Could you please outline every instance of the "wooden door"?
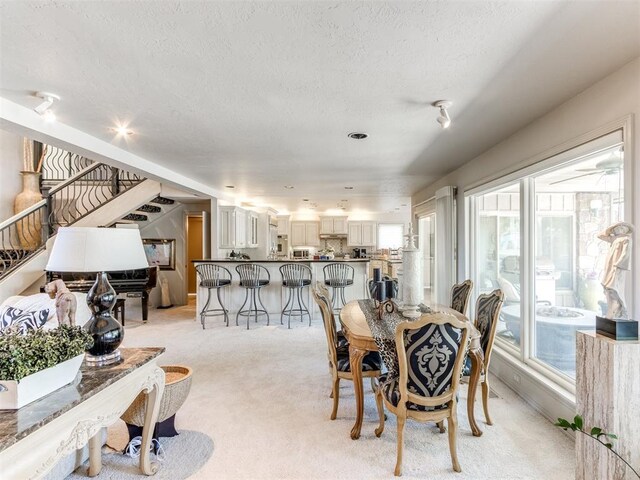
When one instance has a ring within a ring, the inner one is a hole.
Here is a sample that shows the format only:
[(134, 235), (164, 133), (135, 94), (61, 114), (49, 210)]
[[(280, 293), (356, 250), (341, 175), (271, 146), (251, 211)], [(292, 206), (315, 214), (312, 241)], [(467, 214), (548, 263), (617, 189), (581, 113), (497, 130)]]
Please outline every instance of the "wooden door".
[(188, 288), (188, 294), (195, 294), (197, 291), (197, 281), (195, 268), (192, 260), (196, 260), (203, 259), (203, 220), (202, 216), (190, 216), (187, 217), (187, 266)]

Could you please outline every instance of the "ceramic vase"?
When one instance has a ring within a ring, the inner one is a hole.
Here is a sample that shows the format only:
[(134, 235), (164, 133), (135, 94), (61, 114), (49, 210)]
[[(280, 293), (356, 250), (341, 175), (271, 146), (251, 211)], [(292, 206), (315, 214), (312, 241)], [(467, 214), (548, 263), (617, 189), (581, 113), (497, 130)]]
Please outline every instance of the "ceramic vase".
[[(17, 234), (20, 246), (26, 250), (33, 250), (39, 248), (42, 242), (42, 216), (40, 211), (25, 218), (16, 224)], [(14, 213), (18, 214), (42, 200), (42, 196), (40, 190), (40, 173), (28, 171), (22, 171), (23, 189), (16, 197), (14, 203)]]

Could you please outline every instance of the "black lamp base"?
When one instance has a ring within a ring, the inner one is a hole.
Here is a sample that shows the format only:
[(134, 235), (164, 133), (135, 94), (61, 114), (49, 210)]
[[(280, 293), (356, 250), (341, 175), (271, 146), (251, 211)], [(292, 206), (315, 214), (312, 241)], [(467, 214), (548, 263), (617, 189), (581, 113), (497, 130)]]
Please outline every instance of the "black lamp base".
[(121, 324), (113, 317), (111, 312), (116, 302), (116, 293), (108, 281), (106, 272), (97, 273), (96, 281), (87, 294), (87, 303), (93, 314), (91, 318), (84, 326), (85, 330), (93, 337), (94, 343), (92, 347), (87, 350), (86, 360), (88, 364), (96, 366), (109, 365), (120, 361), (120, 352), (117, 350), (124, 337), (124, 330)]

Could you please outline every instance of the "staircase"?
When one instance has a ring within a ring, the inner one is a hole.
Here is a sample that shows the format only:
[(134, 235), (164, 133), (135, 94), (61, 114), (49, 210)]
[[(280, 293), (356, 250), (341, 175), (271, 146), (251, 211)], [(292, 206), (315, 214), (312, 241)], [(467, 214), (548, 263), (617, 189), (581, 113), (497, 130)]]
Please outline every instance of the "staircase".
[(162, 215), (162, 204), (172, 204), (173, 200), (161, 198), (156, 206), (154, 202), (159, 196), (161, 188), (159, 183), (136, 174), (47, 146), (42, 168), (42, 186), (43, 200), (5, 221), (0, 223), (0, 300), (9, 295), (23, 291), (41, 277), (48, 257), (46, 250), (47, 243), (61, 226), (111, 226), (122, 221), (123, 213), (133, 212), (137, 215)]
[(175, 200), (164, 197), (158, 196), (149, 201), (149, 202), (140, 206), (133, 211), (124, 216), (113, 224), (111, 226), (116, 226), (124, 224), (137, 224), (139, 229), (141, 229), (149, 225), (162, 216), (177, 207)]

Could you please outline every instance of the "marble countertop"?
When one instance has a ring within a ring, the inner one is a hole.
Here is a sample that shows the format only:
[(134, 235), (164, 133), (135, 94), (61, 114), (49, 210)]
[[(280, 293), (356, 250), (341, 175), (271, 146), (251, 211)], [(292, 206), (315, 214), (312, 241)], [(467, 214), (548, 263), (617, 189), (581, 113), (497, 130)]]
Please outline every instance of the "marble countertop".
[(137, 368), (147, 363), (164, 352), (165, 348), (120, 348), (122, 361), (117, 364), (103, 367), (92, 367), (83, 362), (79, 374), (74, 382), (56, 391), (17, 410), (0, 410), (0, 451), (9, 447), (43, 426), (52, 421), (82, 402), (106, 388)]
[(330, 260), (299, 259), (262, 260), (242, 260), (220, 259), (208, 259), (192, 260), (193, 263), (265, 263), (331, 263), (335, 262), (356, 263), (360, 263), (369, 262), (369, 259), (347, 259), (338, 258)]

